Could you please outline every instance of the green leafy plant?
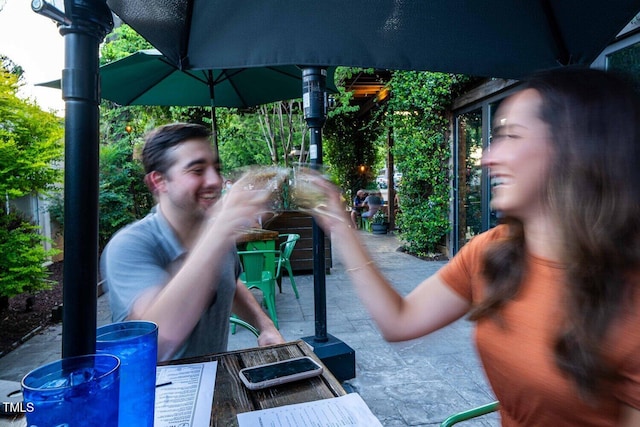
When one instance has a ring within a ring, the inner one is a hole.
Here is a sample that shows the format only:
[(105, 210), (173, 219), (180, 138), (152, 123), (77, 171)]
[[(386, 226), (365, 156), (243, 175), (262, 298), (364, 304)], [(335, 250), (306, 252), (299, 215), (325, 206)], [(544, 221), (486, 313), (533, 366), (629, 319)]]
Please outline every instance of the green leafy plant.
[(2, 66), (0, 70), (0, 195), (13, 199), (51, 188), (62, 176), (60, 168), (55, 167), (56, 162), (63, 158), (63, 146), (62, 142), (63, 128), (61, 119), (50, 113), (43, 112), (34, 102), (18, 98), (19, 78)]
[[(51, 113), (44, 112), (32, 101), (23, 99), (18, 96), (22, 69), (4, 56), (0, 60), (0, 195), (8, 200), (34, 195), (54, 189), (61, 178), (61, 168), (57, 166), (57, 162), (62, 159), (63, 151), (62, 137), (63, 131), (62, 120)], [(50, 287), (46, 280), (48, 272), (44, 264), (58, 250), (47, 250), (43, 245), (44, 237), (39, 234), (39, 227), (32, 224), (24, 217), (13, 209), (4, 208), (0, 213), (0, 298), (5, 299), (26, 292), (32, 293)]]
[(0, 216), (0, 251), (3, 255), (0, 259), (0, 297), (10, 298), (25, 292), (32, 293), (41, 290), (50, 289), (52, 282), (47, 280), (48, 271), (44, 264), (50, 257), (59, 253), (57, 249), (46, 250), (42, 244), (46, 239), (38, 233), (39, 228), (29, 222), (19, 213), (12, 211)]
[(372, 216), (371, 221), (372, 224), (388, 224), (388, 217), (384, 212), (384, 211), (380, 209)]
[[(340, 92), (335, 95), (336, 101), (336, 107), (329, 112), (327, 120), (323, 130), (324, 136), (324, 154), (331, 176), (344, 190), (348, 198), (352, 198), (358, 189), (365, 188), (375, 189), (375, 176), (382, 163), (382, 153), (380, 148), (383, 144), (383, 136), (386, 130), (381, 126), (383, 115), (381, 110), (372, 109), (365, 113), (359, 112), (358, 106), (350, 104), (353, 93), (344, 88), (342, 80), (356, 73), (373, 73), (372, 69), (366, 70), (354, 68), (337, 67), (336, 76), (337, 86)], [(364, 170), (359, 167), (364, 165)]]

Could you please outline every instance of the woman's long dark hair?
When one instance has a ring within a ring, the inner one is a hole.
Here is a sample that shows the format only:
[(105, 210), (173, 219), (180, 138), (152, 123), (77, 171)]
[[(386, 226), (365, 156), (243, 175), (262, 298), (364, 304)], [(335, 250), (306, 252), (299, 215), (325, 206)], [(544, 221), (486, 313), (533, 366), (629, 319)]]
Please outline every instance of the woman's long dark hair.
[[(563, 262), (567, 268), (566, 320), (558, 335), (554, 351), (557, 365), (572, 378), (584, 395), (596, 396), (606, 381), (612, 379), (613, 371), (604, 360), (601, 349), (606, 333), (635, 285), (627, 280), (627, 274), (640, 266), (640, 99), (625, 79), (602, 71), (589, 69), (567, 68), (535, 74), (523, 87), (537, 90), (543, 99), (540, 118), (550, 126), (553, 148), (552, 164), (547, 183), (548, 203), (558, 222), (563, 243)], [(471, 312), (471, 319), (497, 315), (502, 307), (518, 293), (525, 267), (525, 237), (522, 224), (514, 219), (506, 218), (510, 232), (508, 237), (488, 248), (485, 255), (484, 274), (488, 283), (487, 298)]]

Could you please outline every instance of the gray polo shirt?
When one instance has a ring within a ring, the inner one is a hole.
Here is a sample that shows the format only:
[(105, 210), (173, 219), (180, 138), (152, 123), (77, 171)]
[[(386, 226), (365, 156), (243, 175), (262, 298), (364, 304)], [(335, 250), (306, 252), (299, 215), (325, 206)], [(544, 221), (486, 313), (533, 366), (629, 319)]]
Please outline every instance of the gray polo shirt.
[[(135, 301), (145, 289), (168, 283), (182, 265), (187, 254), (171, 227), (158, 209), (154, 209), (146, 217), (119, 230), (111, 239), (102, 253), (100, 267), (108, 292), (113, 322), (123, 321), (127, 318)], [(237, 253), (234, 249), (228, 253), (223, 263), (216, 294), (209, 306), (202, 314), (200, 320), (185, 343), (173, 358), (189, 357), (226, 351), (228, 340), (230, 314), (237, 281), (242, 269)]]

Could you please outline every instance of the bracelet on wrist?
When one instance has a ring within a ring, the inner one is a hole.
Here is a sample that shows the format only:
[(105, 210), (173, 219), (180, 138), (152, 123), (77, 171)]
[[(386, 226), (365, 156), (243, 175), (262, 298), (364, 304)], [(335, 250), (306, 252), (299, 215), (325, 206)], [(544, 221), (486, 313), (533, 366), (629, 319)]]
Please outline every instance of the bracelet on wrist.
[(374, 262), (375, 261), (371, 260), (366, 263), (360, 266), (348, 269), (346, 269), (346, 272), (354, 272), (365, 268), (374, 263)]

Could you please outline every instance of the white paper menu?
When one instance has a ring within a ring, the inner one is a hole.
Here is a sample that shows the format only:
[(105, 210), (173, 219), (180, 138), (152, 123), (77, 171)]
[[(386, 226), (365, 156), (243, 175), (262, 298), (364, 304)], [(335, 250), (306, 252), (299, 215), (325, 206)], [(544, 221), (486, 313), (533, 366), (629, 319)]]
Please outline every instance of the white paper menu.
[(274, 427), (294, 426), (299, 427), (324, 427), (349, 426), (382, 427), (381, 423), (373, 414), (359, 394), (351, 393), (339, 397), (289, 405), (256, 411), (241, 413), (236, 416), (240, 427), (253, 427), (257, 426)]
[(209, 362), (188, 364), (157, 366), (154, 423), (154, 427), (209, 427), (214, 391), (217, 367), (217, 361)]

